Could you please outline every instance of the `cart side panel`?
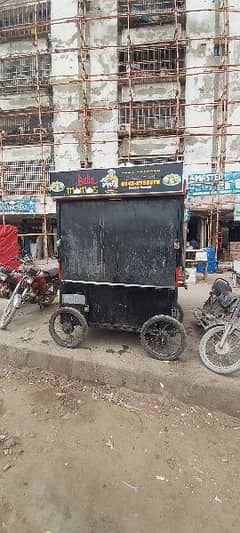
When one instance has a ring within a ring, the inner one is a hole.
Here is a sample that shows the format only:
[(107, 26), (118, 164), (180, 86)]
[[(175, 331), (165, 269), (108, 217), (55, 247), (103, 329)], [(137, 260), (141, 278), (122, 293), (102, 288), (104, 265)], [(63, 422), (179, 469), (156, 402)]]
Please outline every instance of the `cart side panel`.
[(63, 279), (90, 282), (101, 282), (144, 285), (175, 286), (175, 270), (178, 263), (179, 253), (176, 249), (176, 240), (182, 241), (183, 197), (138, 198), (111, 200), (61, 201), (60, 217), (61, 237), (61, 266)]
[[(125, 330), (139, 330), (147, 319), (155, 315), (162, 314), (170, 315), (172, 309), (176, 304), (176, 290), (172, 288), (129, 287), (87, 284), (63, 282), (61, 289), (61, 304), (67, 306), (74, 307), (85, 315), (89, 326), (98, 327), (114, 328)], [(88, 312), (84, 311), (88, 308)]]

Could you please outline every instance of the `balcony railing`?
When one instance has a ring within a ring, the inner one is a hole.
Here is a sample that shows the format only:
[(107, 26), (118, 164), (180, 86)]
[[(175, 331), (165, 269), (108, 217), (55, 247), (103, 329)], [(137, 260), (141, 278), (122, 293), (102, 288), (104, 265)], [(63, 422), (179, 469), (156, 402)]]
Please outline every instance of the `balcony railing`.
[(3, 183), (4, 191), (8, 194), (39, 194), (48, 188), (50, 183), (49, 172), (51, 161), (49, 160), (42, 162), (38, 160), (32, 160), (28, 161), (15, 161), (5, 162), (2, 169), (3, 175)]
[[(36, 56), (22, 56), (20, 57), (11, 57), (0, 59), (0, 94), (10, 94), (15, 93), (19, 94), (24, 92), (31, 91), (36, 88), (37, 82), (37, 65)], [(39, 81), (40, 87), (48, 86), (51, 68), (51, 58), (50, 54), (42, 54), (39, 57), (38, 71), (39, 69)]]
[[(175, 13), (175, 0), (129, 0), (119, 0), (119, 10), (120, 24), (124, 26), (128, 25), (128, 13), (131, 27), (135, 27), (144, 24), (152, 24), (168, 22), (170, 20), (174, 19)], [(184, 13), (185, 7), (185, 0), (177, 0), (176, 3), (178, 17)]]
[(124, 136), (131, 131), (131, 135), (152, 135), (163, 132), (166, 133), (171, 133), (176, 132), (177, 129), (184, 129), (184, 107), (182, 101), (180, 105), (180, 111), (178, 121), (177, 118), (177, 107), (176, 100), (159, 101), (150, 101), (134, 102), (133, 104), (127, 103), (120, 104), (119, 111), (119, 134)]
[(160, 77), (171, 74), (175, 74), (178, 68), (183, 70), (185, 61), (185, 47), (179, 47), (179, 58), (177, 55), (177, 49), (173, 44), (169, 44), (162, 47), (144, 47), (134, 48), (130, 50), (130, 58), (127, 50), (121, 51), (119, 55), (119, 73), (122, 78), (126, 78), (131, 77), (132, 79), (136, 78), (136, 81), (140, 81), (141, 78)]
[(36, 30), (39, 36), (48, 33), (50, 28), (50, 1), (39, 1), (35, 9), (35, 3), (16, 6), (1, 7), (0, 14), (0, 43), (11, 39), (29, 37), (34, 37)]
[(52, 127), (53, 115), (49, 110), (41, 110), (41, 125), (40, 122), (40, 118), (37, 109), (30, 111), (25, 111), (12, 113), (5, 113), (0, 116), (0, 127), (3, 145), (16, 145), (37, 144), (40, 142), (51, 142), (53, 139)]
[[(119, 13), (127, 13), (129, 7), (130, 12), (135, 13), (149, 13), (170, 12), (175, 9), (175, 0), (130, 0), (128, 3), (128, 0), (119, 0)], [(185, 9), (185, 0), (177, 0), (176, 5), (178, 10), (182, 10)]]

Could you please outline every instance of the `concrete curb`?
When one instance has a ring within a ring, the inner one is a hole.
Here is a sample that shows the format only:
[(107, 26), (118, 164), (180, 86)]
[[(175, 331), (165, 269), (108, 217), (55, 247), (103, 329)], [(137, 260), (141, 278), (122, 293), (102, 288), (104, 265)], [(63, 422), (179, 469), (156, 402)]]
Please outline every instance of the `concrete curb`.
[(52, 347), (35, 348), (26, 344), (11, 346), (6, 343), (0, 343), (0, 355), (2, 363), (7, 364), (9, 363), (19, 368), (26, 367), (49, 371), (57, 375), (63, 375), (86, 382), (105, 384), (115, 387), (124, 387), (137, 392), (160, 394), (163, 388), (181, 401), (193, 405), (201, 405), (212, 411), (219, 410), (236, 417), (240, 417), (240, 382), (238, 376), (228, 377), (213, 374), (203, 367), (197, 361), (192, 362), (183, 360), (179, 363), (172, 363), (168, 365), (159, 362), (155, 365), (147, 364), (148, 360), (146, 357), (146, 365), (133, 366), (127, 361), (121, 361), (113, 356), (109, 357), (108, 360), (103, 360), (97, 353), (92, 355), (84, 350), (70, 350), (62, 349), (50, 351)]

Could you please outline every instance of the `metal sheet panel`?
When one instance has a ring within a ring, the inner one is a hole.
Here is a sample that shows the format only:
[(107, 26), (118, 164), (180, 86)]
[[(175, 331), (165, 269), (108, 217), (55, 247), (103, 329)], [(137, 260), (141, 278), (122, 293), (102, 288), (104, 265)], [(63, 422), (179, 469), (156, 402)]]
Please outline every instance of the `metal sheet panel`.
[(96, 200), (92, 202), (91, 200), (71, 202), (61, 200), (59, 225), (61, 241), (60, 254), (62, 274), (64, 280), (81, 280), (87, 282), (100, 282), (163, 286), (175, 286), (175, 271), (179, 258), (180, 250), (176, 250), (175, 242), (182, 239), (183, 197), (168, 197), (156, 198), (143, 198), (112, 201)]

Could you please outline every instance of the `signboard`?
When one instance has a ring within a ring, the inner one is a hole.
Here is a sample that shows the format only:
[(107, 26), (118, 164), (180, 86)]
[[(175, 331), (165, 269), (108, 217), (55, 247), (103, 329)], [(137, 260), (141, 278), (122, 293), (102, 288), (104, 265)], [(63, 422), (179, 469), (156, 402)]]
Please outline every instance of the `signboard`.
[(179, 192), (183, 192), (183, 181), (182, 179), (183, 163), (164, 163), (166, 164), (147, 165), (143, 165), (127, 167), (120, 167), (113, 169), (82, 169), (78, 171), (54, 172), (51, 173), (51, 194), (55, 197), (87, 197), (131, 195), (142, 194), (140, 195), (165, 193), (166, 194)]
[(212, 174), (193, 174), (188, 176), (188, 197), (205, 196), (214, 195), (218, 194), (222, 195), (227, 194), (235, 194), (240, 193), (240, 172), (226, 172), (222, 175), (218, 173)]
[(36, 212), (36, 198), (24, 198), (12, 197), (3, 201), (0, 201), (0, 213), (1, 213), (10, 214), (35, 214)]

